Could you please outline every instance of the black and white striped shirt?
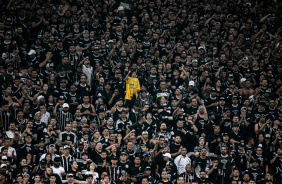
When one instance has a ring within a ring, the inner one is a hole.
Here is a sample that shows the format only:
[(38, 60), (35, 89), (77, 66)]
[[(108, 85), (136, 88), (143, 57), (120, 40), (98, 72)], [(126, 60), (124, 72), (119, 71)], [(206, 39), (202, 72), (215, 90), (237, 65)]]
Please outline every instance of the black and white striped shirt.
[(63, 132), (59, 135), (59, 140), (62, 142), (71, 142), (72, 144), (77, 142), (77, 136), (72, 132), (69, 133), (65, 131)]
[(178, 176), (182, 176), (184, 179), (185, 183), (193, 183), (191, 182), (195, 181), (196, 178), (193, 172), (190, 173), (190, 175), (187, 175), (186, 172), (181, 174)]
[(69, 112), (66, 113), (62, 111), (61, 111), (57, 113), (56, 118), (60, 131), (64, 131), (65, 129), (65, 127), (67, 123), (71, 123), (72, 121), (72, 114)]
[(151, 106), (153, 101), (153, 100), (152, 96), (148, 93), (146, 97), (144, 98), (146, 99), (142, 99), (140, 94), (139, 96), (138, 94), (138, 97), (136, 101), (139, 103), (139, 107), (142, 108), (146, 105), (147, 105)]
[(2, 126), (3, 129), (1, 130), (5, 131), (3, 132), (8, 131), (8, 126), (9, 128), (10, 123), (14, 118), (12, 113), (11, 110), (7, 110), (9, 111), (0, 111), (0, 119)]
[(67, 174), (70, 169), (71, 167), (71, 162), (74, 161), (74, 157), (70, 155), (69, 156), (67, 159), (64, 154), (62, 155), (61, 156), (61, 165), (64, 169)]
[(113, 167), (111, 166), (107, 168), (107, 173), (109, 173), (110, 178), (111, 182), (110, 180), (111, 183), (118, 179), (122, 170), (122, 167), (121, 166)]

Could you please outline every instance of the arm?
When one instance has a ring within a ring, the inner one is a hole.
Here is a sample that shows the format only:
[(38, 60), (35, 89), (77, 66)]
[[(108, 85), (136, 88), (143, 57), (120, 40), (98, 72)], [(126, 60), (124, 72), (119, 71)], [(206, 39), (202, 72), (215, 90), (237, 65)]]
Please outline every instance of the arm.
[(108, 105), (112, 105), (115, 95), (115, 94), (114, 92), (111, 98), (108, 103)]
[(178, 152), (174, 153), (171, 153), (171, 156), (174, 157), (175, 157), (181, 154), (181, 149), (179, 149)]
[(45, 60), (39, 64), (39, 67), (42, 68), (46, 65), (47, 61), (51, 59), (51, 56), (48, 54), (47, 53)]
[(263, 131), (264, 128), (266, 124), (267, 123), (263, 124), (259, 129), (258, 127), (258, 123), (256, 124), (255, 125), (254, 130), (255, 128), (255, 133), (258, 134)]
[(217, 72), (216, 71), (215, 78), (218, 78), (222, 69), (225, 67), (223, 66), (221, 66)]
[(204, 120), (207, 121), (208, 119), (208, 114), (206, 108), (204, 104), (204, 101), (202, 99), (201, 102), (203, 107), (204, 113)]
[(53, 111), (53, 116), (56, 116), (57, 112), (57, 109), (59, 105), (59, 103), (57, 103)]
[(271, 160), (270, 161), (271, 166), (276, 160), (278, 156), (278, 154), (275, 154), (274, 158)]
[(130, 76), (131, 71), (130, 70), (124, 79), (124, 81), (128, 80), (129, 74)]
[(259, 20), (260, 23), (264, 22), (270, 15), (271, 17), (271, 14), (269, 14), (265, 16)]
[(111, 108), (110, 113), (113, 114), (114, 114), (116, 110), (117, 103)]
[(95, 116), (96, 114), (96, 112), (94, 106), (92, 104), (92, 113), (90, 113), (91, 116)]

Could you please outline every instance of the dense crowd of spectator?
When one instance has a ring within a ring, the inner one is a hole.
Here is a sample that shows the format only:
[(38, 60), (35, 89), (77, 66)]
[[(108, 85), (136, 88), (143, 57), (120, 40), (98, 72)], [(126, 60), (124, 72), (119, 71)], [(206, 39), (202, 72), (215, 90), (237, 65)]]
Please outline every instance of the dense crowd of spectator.
[(282, 105), (281, 71), (282, 41), (282, 1), (276, 0), (85, 0), (0, 0), (0, 67), (1, 103), (0, 120), (1, 124), (0, 145), (0, 183), (37, 184), (49, 183), (128, 184), (247, 184), (282, 183), (282, 141), (281, 137)]

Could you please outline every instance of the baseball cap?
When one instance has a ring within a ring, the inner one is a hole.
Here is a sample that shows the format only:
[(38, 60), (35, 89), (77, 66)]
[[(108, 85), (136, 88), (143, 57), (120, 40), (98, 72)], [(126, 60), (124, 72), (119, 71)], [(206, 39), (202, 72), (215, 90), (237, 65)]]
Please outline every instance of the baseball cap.
[(113, 156), (112, 159), (113, 160), (118, 160), (118, 157), (117, 156)]
[(7, 156), (3, 156), (2, 155), (1, 160), (7, 160)]
[(171, 166), (172, 168), (173, 164), (173, 163), (169, 161), (169, 162), (166, 163), (166, 166)]
[(64, 79), (63, 79), (59, 82), (61, 83), (65, 83), (68, 82)]
[(86, 120), (88, 119), (84, 116), (81, 118), (81, 121)]
[(212, 87), (211, 92), (216, 92), (216, 90), (217, 89), (213, 88)]
[(127, 155), (127, 153), (125, 152), (121, 152), (121, 155)]
[(25, 175), (26, 176), (30, 177), (30, 175), (26, 172), (22, 174), (24, 178)]
[(203, 49), (205, 48), (202, 46), (201, 45), (198, 49), (198, 50)]
[(69, 145), (65, 145), (64, 148), (65, 149), (71, 149)]
[(1, 164), (0, 168), (3, 168), (8, 166), (5, 164)]
[(63, 108), (69, 108), (69, 107), (68, 103), (64, 103), (63, 106)]
[(55, 155), (54, 162), (59, 161), (61, 160), (60, 156), (56, 156)]
[(28, 54), (29, 55), (35, 55), (36, 53), (36, 51), (32, 49), (31, 49)]
[(38, 101), (42, 98), (44, 98), (44, 96), (43, 95), (39, 95), (37, 98), (37, 102)]
[(245, 146), (244, 142), (242, 142), (238, 145), (241, 147), (244, 147)]
[(46, 159), (43, 159), (39, 162), (42, 164), (46, 164)]
[(68, 173), (68, 177), (73, 177), (75, 176), (71, 173)]
[(147, 170), (151, 170), (151, 168), (152, 167), (148, 166), (144, 169)]
[(194, 81), (190, 81), (189, 84), (189, 86), (194, 86), (195, 84), (195, 82)]
[(220, 100), (225, 100), (225, 97), (221, 96), (223, 97), (220, 97)]
[(226, 132), (221, 135), (223, 136), (228, 136), (230, 135)]
[(128, 176), (128, 173), (124, 170), (122, 170), (121, 173), (122, 176)]
[(144, 131), (143, 130), (142, 135), (144, 134), (148, 134), (148, 131)]
[(166, 157), (171, 158), (171, 154), (170, 153), (166, 153), (162, 155), (164, 156), (162, 157)]
[(59, 100), (65, 100), (64, 96), (59, 96)]
[(233, 73), (229, 73), (228, 77), (231, 78), (235, 77), (234, 76)]

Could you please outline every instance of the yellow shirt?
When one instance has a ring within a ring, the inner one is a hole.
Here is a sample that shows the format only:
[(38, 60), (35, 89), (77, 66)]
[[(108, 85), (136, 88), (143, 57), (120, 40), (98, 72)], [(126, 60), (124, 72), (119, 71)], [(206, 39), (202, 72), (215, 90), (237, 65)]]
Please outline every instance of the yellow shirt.
[[(133, 96), (134, 91), (138, 90), (138, 91), (140, 90), (140, 86), (138, 78), (128, 77), (128, 79), (126, 81), (126, 91), (125, 100), (131, 100)], [(138, 96), (137, 92), (136, 94), (136, 98)]]

